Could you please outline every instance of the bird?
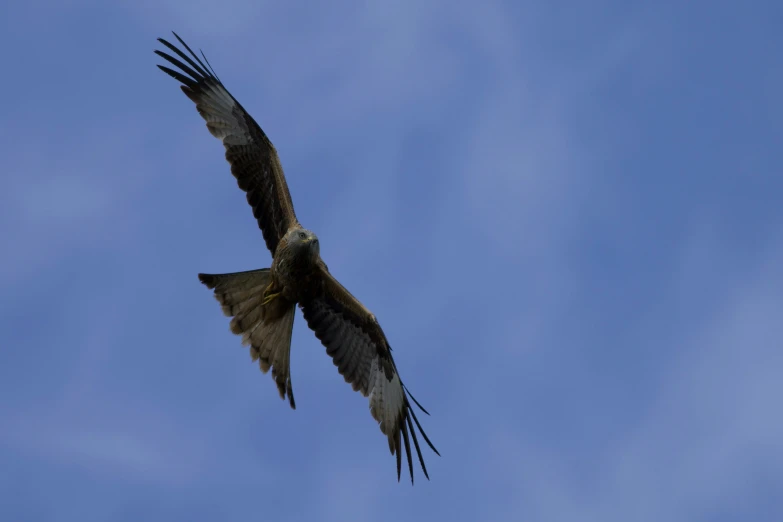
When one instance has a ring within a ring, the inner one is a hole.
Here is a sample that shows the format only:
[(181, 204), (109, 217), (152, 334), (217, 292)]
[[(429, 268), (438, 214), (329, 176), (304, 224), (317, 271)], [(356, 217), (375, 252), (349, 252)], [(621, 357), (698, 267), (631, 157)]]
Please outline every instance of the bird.
[(203, 62), (176, 33), (171, 31), (189, 55), (163, 38), (156, 39), (176, 56), (156, 49), (155, 53), (177, 69), (158, 64), (161, 70), (180, 82), (180, 88), (195, 105), (211, 135), (223, 142), (227, 162), (239, 187), (245, 194), (272, 258), (271, 267), (239, 272), (218, 274), (199, 273), (198, 278), (214, 295), (226, 316), (230, 317), (230, 331), (239, 336), (264, 374), (270, 371), (280, 396), (296, 409), (291, 378), (290, 352), (296, 307), (300, 308), (307, 325), (321, 343), (346, 382), (368, 399), (370, 412), (387, 439), (390, 452), (396, 458), (397, 480), (401, 479), (401, 454), (404, 448), (412, 485), (414, 477), (410, 443), (412, 439), (424, 477), (429, 477), (414, 426), (434, 453), (440, 454), (423, 430), (410, 401), (425, 413), (430, 415), (413, 396), (400, 378), (387, 338), (376, 317), (333, 276), (320, 256), (320, 244), (317, 234), (301, 225), (296, 216), (280, 159), (272, 142), (252, 117), (225, 87), (202, 51)]

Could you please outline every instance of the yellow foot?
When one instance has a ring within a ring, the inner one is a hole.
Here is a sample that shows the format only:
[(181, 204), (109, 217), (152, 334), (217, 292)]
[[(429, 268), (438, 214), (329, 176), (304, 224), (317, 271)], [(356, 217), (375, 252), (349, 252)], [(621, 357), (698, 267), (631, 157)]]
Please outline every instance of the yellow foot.
[(262, 301), (262, 305), (266, 305), (280, 295), (279, 291), (278, 293), (274, 293), (266, 295)]

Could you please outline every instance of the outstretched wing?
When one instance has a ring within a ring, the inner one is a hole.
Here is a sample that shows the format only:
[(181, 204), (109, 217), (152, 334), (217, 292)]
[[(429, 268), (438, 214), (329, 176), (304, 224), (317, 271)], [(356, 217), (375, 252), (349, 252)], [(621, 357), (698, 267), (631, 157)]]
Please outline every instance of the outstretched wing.
[[(379, 422), (381, 431), (387, 436), (391, 453), (397, 457), (397, 472), (399, 481), (401, 468), (401, 452), (404, 445), (412, 483), (413, 469), (409, 436), (410, 432), (424, 475), (429, 479), (413, 424), (415, 423), (424, 439), (433, 451), (439, 455), (423, 430), (408, 400), (409, 393), (399, 377), (388, 342), (375, 317), (328, 272), (325, 265), (321, 264), (323, 292), (318, 292), (316, 297), (300, 303), (306, 323), (326, 348), (338, 370), (355, 390), (368, 397), (372, 416)], [(414, 403), (426, 413), (416, 400), (410, 396)]]
[(156, 49), (155, 53), (177, 67), (179, 71), (158, 64), (159, 68), (182, 83), (181, 89), (196, 105), (197, 110), (206, 121), (206, 125), (211, 134), (222, 141), (226, 150), (225, 156), (240, 187), (247, 195), (247, 200), (252, 208), (268, 248), (273, 255), (280, 239), (292, 225), (298, 223), (280, 161), (274, 146), (260, 127), (233, 96), (228, 92), (211, 68), (206, 66), (175, 32), (176, 39), (191, 53), (192, 58), (162, 38), (157, 39), (182, 60)]

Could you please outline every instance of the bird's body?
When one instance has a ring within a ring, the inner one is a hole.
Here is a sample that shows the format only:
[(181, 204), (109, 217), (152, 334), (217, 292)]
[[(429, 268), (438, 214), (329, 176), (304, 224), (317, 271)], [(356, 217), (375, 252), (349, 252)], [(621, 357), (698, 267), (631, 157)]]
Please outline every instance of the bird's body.
[[(200, 281), (212, 289), (225, 314), (231, 317), (230, 331), (242, 337), (242, 343), (250, 346), (250, 354), (265, 374), (270, 370), (281, 397), (295, 407), (290, 368), (290, 347), (296, 306), (301, 309), (308, 326), (325, 347), (341, 375), (353, 388), (369, 398), (370, 412), (387, 438), (391, 454), (396, 455), (398, 481), (400, 476), (401, 452), (405, 450), (411, 477), (413, 481), (410, 435), (424, 473), (428, 477), (414, 427), (414, 423), (431, 449), (438, 453), (422, 429), (408, 399), (409, 393), (399, 377), (389, 343), (375, 316), (332, 276), (320, 256), (320, 246), (317, 236), (298, 222), (277, 151), (262, 129), (226, 89), (211, 69), (175, 34), (176, 39), (189, 51), (190, 57), (165, 40), (157, 39), (175, 53), (180, 60), (160, 51), (154, 51), (180, 71), (158, 65), (162, 70), (182, 83), (181, 89), (196, 105), (211, 134), (223, 142), (226, 158), (239, 186), (245, 193), (273, 259), (270, 268), (223, 274), (199, 274)], [(410, 399), (424, 411), (414, 398)]]
[(319, 241), (315, 234), (309, 231), (294, 226), (280, 242), (273, 257), (271, 269), (272, 286), (270, 290), (271, 294), (278, 293), (288, 300), (296, 303), (305, 301), (319, 291), (318, 285), (321, 260)]

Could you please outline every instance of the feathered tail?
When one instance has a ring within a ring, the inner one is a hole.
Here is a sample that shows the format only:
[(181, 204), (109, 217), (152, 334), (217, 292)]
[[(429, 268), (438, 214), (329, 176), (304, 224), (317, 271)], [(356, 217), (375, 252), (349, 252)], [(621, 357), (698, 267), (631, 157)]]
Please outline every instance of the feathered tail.
[(219, 301), (226, 316), (233, 317), (230, 324), (231, 332), (242, 336), (242, 343), (250, 346), (250, 354), (254, 361), (258, 360), (261, 371), (267, 373), (270, 368), (281, 398), (288, 398), (291, 408), (296, 409), (292, 388), (290, 370), (290, 349), (295, 311), (295, 303), (286, 300), (280, 295), (263, 306), (264, 291), (270, 282), (270, 269), (260, 269), (250, 271), (224, 274), (198, 274), (200, 281), (214, 291), (215, 297)]

